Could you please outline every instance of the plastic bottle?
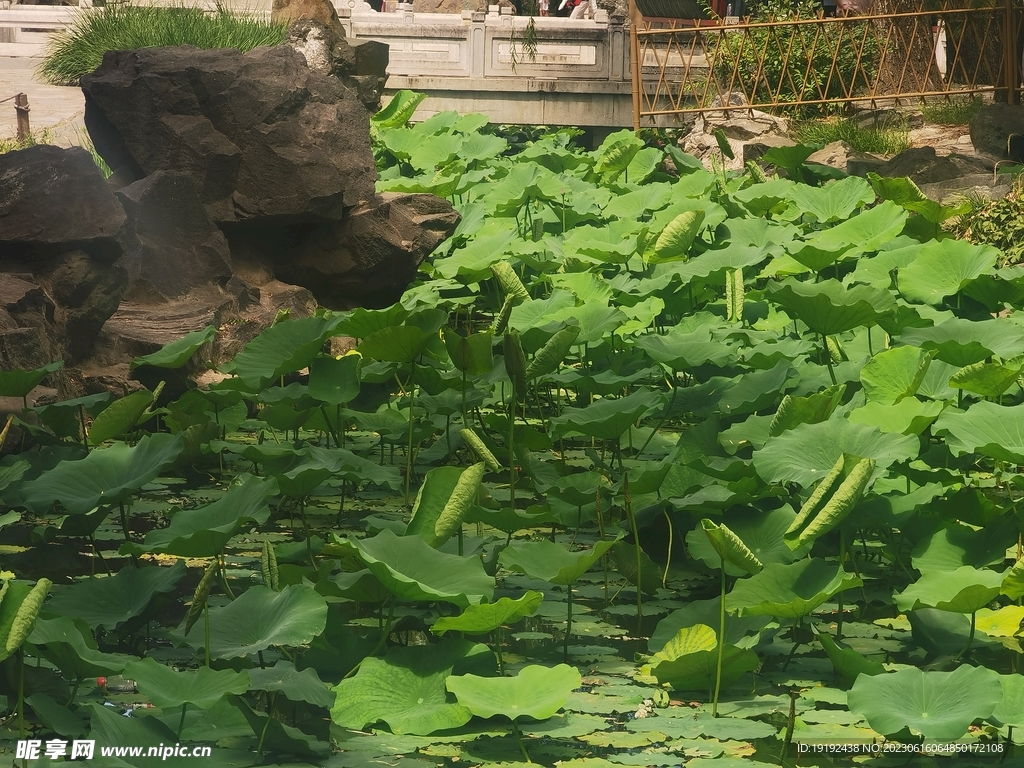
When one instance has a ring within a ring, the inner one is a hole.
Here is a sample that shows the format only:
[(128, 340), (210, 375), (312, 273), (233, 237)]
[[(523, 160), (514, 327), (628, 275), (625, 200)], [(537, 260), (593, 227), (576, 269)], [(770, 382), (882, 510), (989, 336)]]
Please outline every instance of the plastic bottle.
[(134, 693), (138, 692), (137, 684), (132, 680), (119, 676), (113, 676), (109, 677), (97, 677), (97, 685), (102, 688), (108, 693)]

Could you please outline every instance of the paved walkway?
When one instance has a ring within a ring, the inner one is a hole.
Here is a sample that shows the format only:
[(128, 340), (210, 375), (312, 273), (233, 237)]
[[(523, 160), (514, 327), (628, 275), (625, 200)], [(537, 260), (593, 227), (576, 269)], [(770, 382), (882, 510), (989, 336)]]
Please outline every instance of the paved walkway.
[[(38, 135), (45, 129), (49, 129), (56, 144), (67, 146), (79, 144), (78, 131), (84, 132), (84, 96), (78, 87), (53, 86), (44, 83), (34, 72), (42, 60), (36, 58), (4, 57), (0, 59), (0, 101), (21, 92), (27, 93), (30, 109), (30, 125), (33, 132)], [(0, 104), (0, 138), (13, 138), (16, 133), (16, 115), (12, 100)]]

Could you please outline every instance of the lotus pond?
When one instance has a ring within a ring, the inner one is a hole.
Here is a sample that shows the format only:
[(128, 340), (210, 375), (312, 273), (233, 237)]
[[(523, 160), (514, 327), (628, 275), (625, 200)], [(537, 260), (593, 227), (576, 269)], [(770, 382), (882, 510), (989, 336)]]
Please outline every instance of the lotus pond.
[[(884, 743), (902, 751), (855, 759), (881, 765), (974, 764), (1009, 758), (1024, 729), (1022, 526), (1024, 522), (1024, 268), (1004, 265), (1000, 250), (947, 237), (941, 225), (960, 211), (928, 200), (908, 179), (855, 178), (806, 162), (811, 147), (775, 148), (765, 157), (780, 173), (709, 171), (674, 147), (646, 146), (633, 132), (618, 132), (591, 153), (574, 147), (569, 129), (512, 148), (479, 117), (444, 113), (409, 128), (418, 96), (403, 91), (372, 122), (382, 190), (433, 193), (452, 199), (463, 220), (392, 307), (281, 318), (224, 365), (218, 383), (169, 395), (161, 385), (114, 400), (102, 394), (40, 406), (13, 417), (25, 436), (0, 462), (2, 585), (0, 589), (1, 739), (11, 759), (18, 739), (96, 741), (95, 765), (196, 764), (194, 758), (102, 757), (100, 747), (178, 744), (211, 746), (201, 765), (452, 766), (504, 765), (737, 767), (852, 764), (823, 745)], [(143, 380), (156, 382), (199, 367), (218, 329), (208, 327), (133, 362)], [(59, 361), (40, 370), (0, 372), (0, 395), (22, 398), (61, 366)], [(911, 750), (935, 741), (990, 753), (923, 757)], [(326, 352), (339, 335), (357, 340), (353, 353)]]

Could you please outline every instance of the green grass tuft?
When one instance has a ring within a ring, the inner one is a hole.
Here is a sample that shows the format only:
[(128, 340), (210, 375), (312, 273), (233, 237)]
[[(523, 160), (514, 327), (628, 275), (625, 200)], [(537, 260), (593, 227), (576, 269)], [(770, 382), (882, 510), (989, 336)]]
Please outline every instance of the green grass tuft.
[(139, 7), (128, 4), (117, 3), (105, 6), (102, 10), (81, 12), (69, 29), (55, 37), (40, 68), (40, 75), (48, 82), (58, 85), (77, 85), (80, 77), (96, 69), (107, 51), (169, 46), (190, 45), (204, 49), (223, 48), (236, 48), (244, 52), (260, 46), (274, 46), (284, 41), (286, 32), (285, 26), (255, 15), (236, 15), (222, 8), (212, 14), (195, 7)]
[(982, 106), (981, 100), (977, 98), (966, 99), (961, 98), (933, 103), (925, 103), (921, 105), (921, 112), (926, 122), (941, 125), (967, 125)]
[(806, 122), (795, 127), (793, 131), (794, 138), (803, 144), (823, 146), (836, 141), (844, 141), (856, 151), (887, 155), (894, 155), (909, 148), (908, 130), (901, 126), (861, 128), (851, 119), (837, 119)]

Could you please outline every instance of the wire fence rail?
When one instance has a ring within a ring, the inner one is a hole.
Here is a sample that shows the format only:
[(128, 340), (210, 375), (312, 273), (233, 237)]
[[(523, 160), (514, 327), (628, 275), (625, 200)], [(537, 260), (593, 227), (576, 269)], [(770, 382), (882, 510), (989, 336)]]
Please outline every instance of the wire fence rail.
[[(763, 11), (747, 18), (670, 18), (643, 14), (673, 9), (665, 0), (630, 0), (634, 127), (667, 123), (688, 113), (754, 108), (769, 111), (785, 108), (805, 117), (851, 103), (886, 103), (990, 94), (996, 100), (1017, 102), (1021, 91), (1021, 50), (1024, 39), (1024, 2), (1020, 0), (877, 0), (857, 14), (826, 15), (825, 8), (810, 0), (785, 2), (786, 15)], [(675, 7), (687, 9), (685, 0)]]

